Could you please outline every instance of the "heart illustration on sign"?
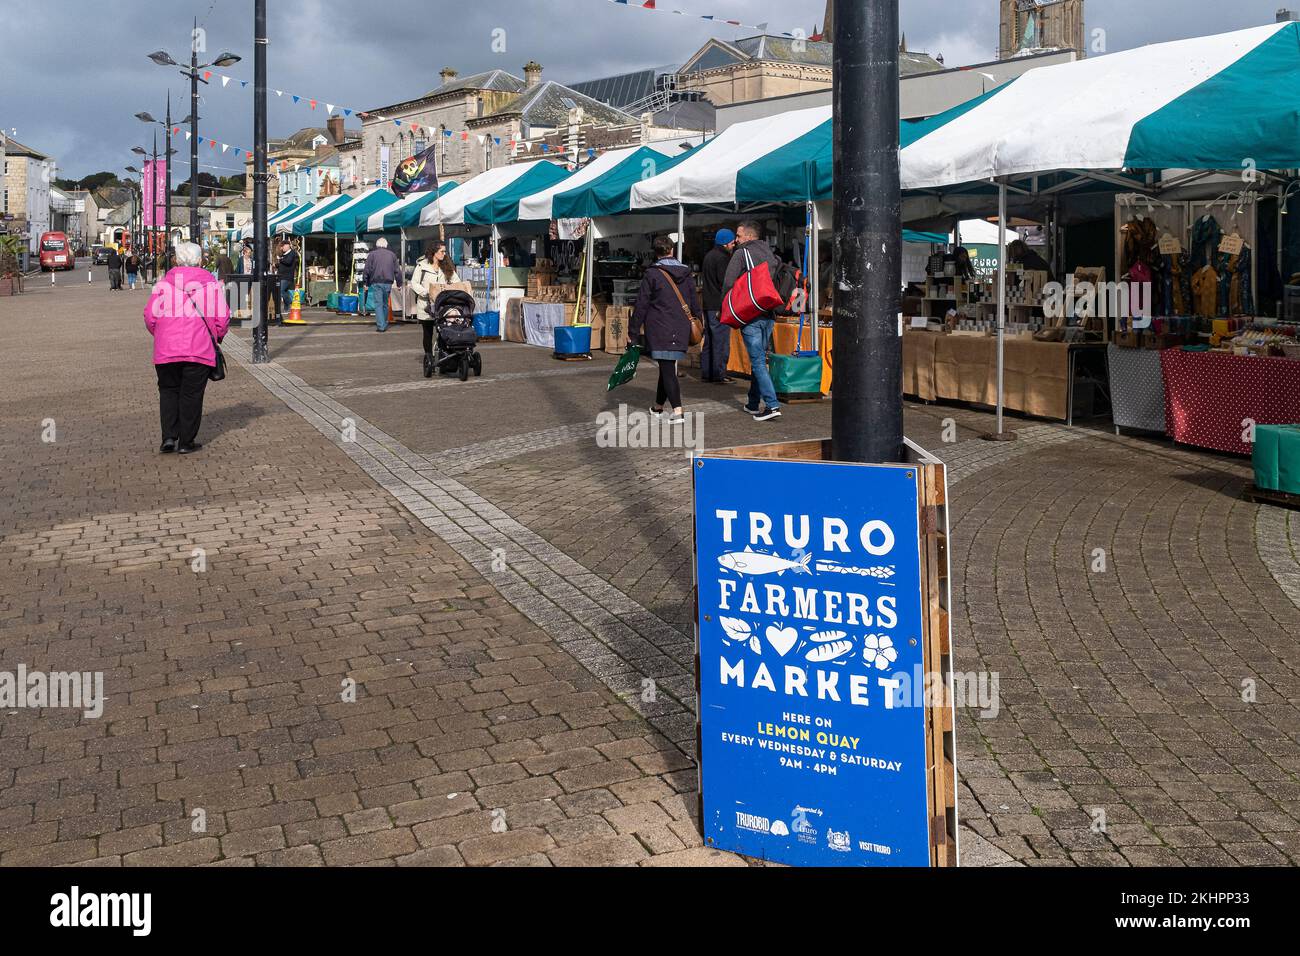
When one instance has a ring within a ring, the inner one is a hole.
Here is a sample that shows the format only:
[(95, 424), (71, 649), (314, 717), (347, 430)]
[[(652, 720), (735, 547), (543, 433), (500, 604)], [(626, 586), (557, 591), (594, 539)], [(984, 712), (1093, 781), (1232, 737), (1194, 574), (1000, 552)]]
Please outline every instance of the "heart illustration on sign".
[(781, 628), (771, 625), (766, 628), (766, 638), (775, 650), (783, 657), (791, 651), (798, 639), (798, 631), (792, 627)]

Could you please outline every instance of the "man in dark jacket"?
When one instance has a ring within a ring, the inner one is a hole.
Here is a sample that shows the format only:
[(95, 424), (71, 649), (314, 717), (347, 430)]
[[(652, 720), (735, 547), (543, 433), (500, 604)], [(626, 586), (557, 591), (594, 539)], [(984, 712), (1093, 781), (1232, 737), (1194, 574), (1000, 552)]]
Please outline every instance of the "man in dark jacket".
[(110, 291), (116, 291), (122, 289), (122, 281), (123, 259), (117, 248), (112, 248), (109, 253), (108, 264), (110, 283)]
[(662, 236), (654, 240), (655, 264), (646, 271), (628, 326), (629, 343), (639, 344), (644, 337), (643, 347), (659, 367), (659, 380), (655, 405), (651, 409), (652, 415), (661, 416), (671, 402), (671, 412), (667, 420), (670, 425), (685, 424), (677, 363), (685, 358), (690, 345), (691, 327), (690, 316), (699, 317), (701, 311), (692, 271), (675, 257), (675, 243), (670, 238)]
[[(741, 330), (742, 336), (751, 365), (751, 383), (745, 408), (758, 422), (781, 418), (780, 406), (768, 368), (767, 354), (771, 350), (775, 321), (773, 313), (767, 313), (751, 322)], [(724, 299), (735, 284), (750, 270), (766, 262), (771, 270), (774, 278), (779, 264), (768, 244), (761, 237), (763, 228), (755, 221), (745, 221), (736, 228), (737, 243), (724, 277), (723, 288)]]
[(282, 320), (283, 310), (286, 305), (290, 303), (292, 291), (296, 286), (300, 260), (299, 255), (293, 246), (291, 240), (285, 239), (281, 246), (279, 258), (276, 265), (277, 286), (278, 294), (275, 298), (276, 316), (277, 321)]
[[(400, 289), (402, 282), (402, 270), (396, 255), (388, 247), (387, 239), (380, 237), (375, 244), (375, 248), (368, 254), (364, 267), (362, 283), (367, 290), (373, 290), (376, 308), (376, 331), (385, 332), (388, 327), (388, 309), (389, 297), (395, 283)], [(363, 304), (367, 297), (364, 293), (362, 299)]]
[(703, 307), (705, 314), (704, 338), (701, 353), (701, 368), (703, 381), (717, 383), (729, 383), (733, 381), (727, 374), (731, 340), (730, 327), (723, 326), (720, 321), (725, 276), (736, 244), (735, 233), (728, 229), (719, 229), (714, 238), (714, 245), (705, 256), (701, 265)]

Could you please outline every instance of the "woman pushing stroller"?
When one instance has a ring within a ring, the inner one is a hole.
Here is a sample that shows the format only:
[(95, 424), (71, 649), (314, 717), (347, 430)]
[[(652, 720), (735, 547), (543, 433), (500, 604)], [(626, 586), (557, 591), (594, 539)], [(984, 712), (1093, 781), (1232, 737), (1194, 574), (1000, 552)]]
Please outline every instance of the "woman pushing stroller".
[(461, 282), (445, 244), (442, 240), (431, 240), (425, 244), (424, 253), (417, 263), (409, 285), (416, 298), (416, 314), (420, 316), (423, 334), (424, 368), (426, 377), (432, 374), (434, 363), (434, 328), (433, 311), (438, 294), (446, 285)]

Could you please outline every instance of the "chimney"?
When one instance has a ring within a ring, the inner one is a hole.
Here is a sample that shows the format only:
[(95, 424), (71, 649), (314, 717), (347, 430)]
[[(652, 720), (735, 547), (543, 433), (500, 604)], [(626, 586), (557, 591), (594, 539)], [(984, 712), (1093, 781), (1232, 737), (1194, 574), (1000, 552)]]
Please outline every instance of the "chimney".
[(523, 70), (525, 77), (525, 89), (533, 89), (541, 83), (541, 78), (543, 70), (542, 65), (533, 60), (531, 60), (523, 66)]
[(459, 75), (457, 70), (449, 66), (443, 68), (440, 72), (440, 76), (442, 80), (442, 85), (446, 86)]
[(344, 117), (338, 116), (331, 116), (327, 122), (327, 128), (331, 141), (331, 145), (337, 146), (343, 142), (345, 137), (345, 131), (344, 129), (345, 121)]
[(1282, 8), (1277, 11), (1276, 18), (1276, 22), (1291, 22), (1300, 20), (1300, 15), (1286, 8)]

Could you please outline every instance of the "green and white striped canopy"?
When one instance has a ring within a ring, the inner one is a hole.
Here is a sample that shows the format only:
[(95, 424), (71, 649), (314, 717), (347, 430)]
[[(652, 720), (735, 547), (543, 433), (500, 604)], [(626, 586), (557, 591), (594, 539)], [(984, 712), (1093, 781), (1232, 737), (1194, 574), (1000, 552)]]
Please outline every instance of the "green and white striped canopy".
[[(309, 204), (292, 204), (271, 215), (268, 219), (268, 234), (273, 235), (277, 224), (299, 212), (305, 210)], [(239, 230), (239, 240), (249, 239), (254, 236), (254, 225), (250, 222)]]
[(392, 202), (370, 214), (360, 231), (369, 233), (392, 232), (404, 229), (413, 229), (419, 226), (421, 211), (440, 197), (458, 186), (454, 180), (440, 184), (438, 190), (413, 193), (399, 199), (395, 197)]
[[(903, 190), (924, 189), (1065, 170), (1184, 169), (1286, 169), (1300, 167), (1300, 23), (1288, 22), (1217, 35), (1169, 42), (1032, 70), (992, 91), (930, 119), (900, 124), (900, 170)], [(816, 200), (830, 198), (833, 157), (831, 109), (825, 107), (786, 113), (732, 126), (668, 171), (631, 187), (632, 210), (668, 206)]]

